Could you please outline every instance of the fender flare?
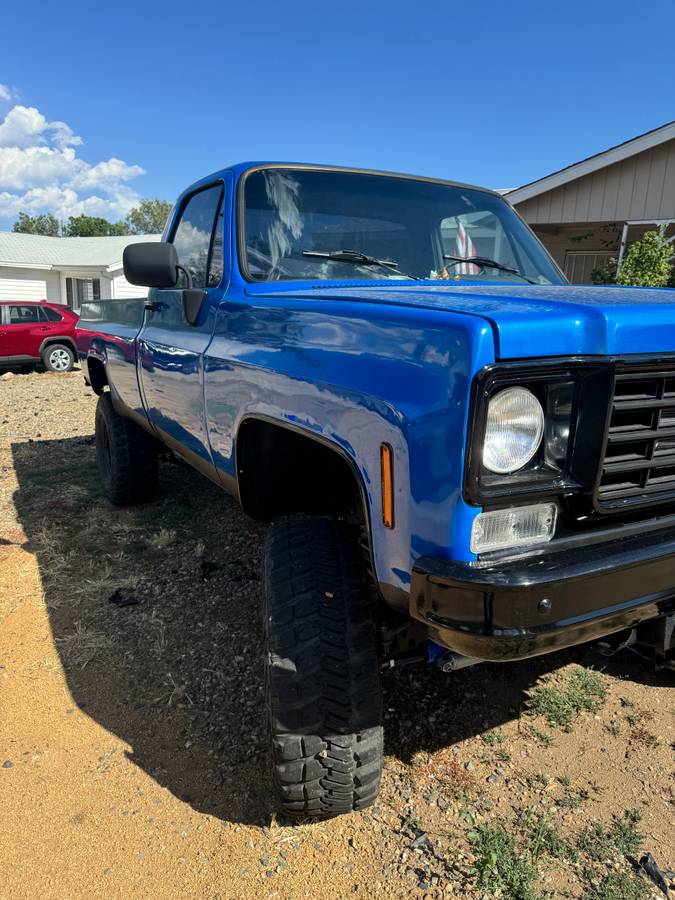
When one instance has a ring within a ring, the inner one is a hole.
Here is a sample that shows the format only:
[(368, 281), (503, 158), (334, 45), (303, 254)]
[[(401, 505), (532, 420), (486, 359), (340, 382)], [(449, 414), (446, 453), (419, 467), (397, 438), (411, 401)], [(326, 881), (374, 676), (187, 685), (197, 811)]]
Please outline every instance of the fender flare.
[(60, 335), (50, 335), (43, 340), (39, 349), (39, 353), (41, 357), (46, 347), (55, 343), (61, 343), (66, 345), (73, 351), (75, 359), (77, 362), (78, 355), (77, 348), (74, 339), (68, 335), (58, 336)]
[(354, 457), (342, 446), (324, 435), (297, 424), (262, 413), (251, 412), (244, 415), (238, 423), (234, 437), (234, 456), (236, 485), (240, 505), (242, 505), (241, 493), (239, 481), (240, 467), (239, 451), (242, 434), (242, 428), (249, 422), (263, 422), (296, 433), (317, 443), (336, 453), (348, 466), (355, 480), (363, 512), (368, 552), (369, 564), (375, 583), (380, 591), (375, 564), (372, 521), (371, 509), (363, 476)]

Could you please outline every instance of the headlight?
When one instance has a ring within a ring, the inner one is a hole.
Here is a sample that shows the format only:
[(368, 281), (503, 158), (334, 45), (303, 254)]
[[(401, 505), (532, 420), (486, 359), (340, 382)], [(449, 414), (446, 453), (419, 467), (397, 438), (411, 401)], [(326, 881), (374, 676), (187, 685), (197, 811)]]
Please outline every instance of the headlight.
[(541, 443), (544, 430), (544, 414), (541, 404), (532, 392), (522, 387), (512, 387), (501, 391), (489, 401), (483, 452), (483, 466), (494, 473), (504, 474), (513, 473), (527, 464), (535, 455)]

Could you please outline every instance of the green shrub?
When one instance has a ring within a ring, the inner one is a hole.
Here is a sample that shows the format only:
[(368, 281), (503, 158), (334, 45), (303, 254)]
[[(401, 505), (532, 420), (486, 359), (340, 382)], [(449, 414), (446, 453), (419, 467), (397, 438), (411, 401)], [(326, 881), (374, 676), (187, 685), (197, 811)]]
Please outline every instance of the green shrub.
[(470, 870), (476, 881), (479, 888), (494, 895), (521, 900), (537, 900), (538, 896), (533, 886), (538, 876), (538, 871), (528, 858), (517, 850), (515, 839), (500, 825), (494, 826), (484, 823), (469, 832), (468, 836), (473, 846), (474, 862)]
[(604, 862), (616, 853), (620, 853), (625, 856), (634, 855), (639, 851), (643, 838), (637, 828), (641, 815), (635, 810), (627, 810), (620, 819), (615, 817), (609, 829), (598, 823), (588, 826), (580, 833), (577, 846), (583, 852), (597, 861)]
[(668, 243), (665, 237), (665, 226), (661, 226), (658, 230), (648, 231), (644, 233), (642, 237), (629, 246), (625, 255), (621, 269), (616, 278), (616, 284), (628, 286), (643, 286), (664, 287), (668, 285), (672, 275), (670, 259), (674, 252), (673, 244)]

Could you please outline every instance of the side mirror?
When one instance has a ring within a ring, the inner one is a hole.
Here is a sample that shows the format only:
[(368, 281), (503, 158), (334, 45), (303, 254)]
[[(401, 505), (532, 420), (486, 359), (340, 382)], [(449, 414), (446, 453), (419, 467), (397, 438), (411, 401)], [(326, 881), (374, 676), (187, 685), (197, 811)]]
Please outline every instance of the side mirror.
[(178, 259), (174, 245), (163, 242), (141, 242), (128, 245), (123, 251), (123, 265), (125, 278), (130, 284), (152, 288), (171, 288), (176, 285), (178, 278)]

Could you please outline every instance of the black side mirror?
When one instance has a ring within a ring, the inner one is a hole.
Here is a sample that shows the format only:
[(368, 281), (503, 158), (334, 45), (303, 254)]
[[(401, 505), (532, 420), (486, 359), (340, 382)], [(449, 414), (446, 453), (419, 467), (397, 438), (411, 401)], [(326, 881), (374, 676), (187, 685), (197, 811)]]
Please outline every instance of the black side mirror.
[(163, 242), (141, 242), (128, 245), (123, 251), (123, 265), (125, 278), (130, 284), (152, 288), (171, 288), (176, 285), (178, 278), (178, 259), (174, 245)]

